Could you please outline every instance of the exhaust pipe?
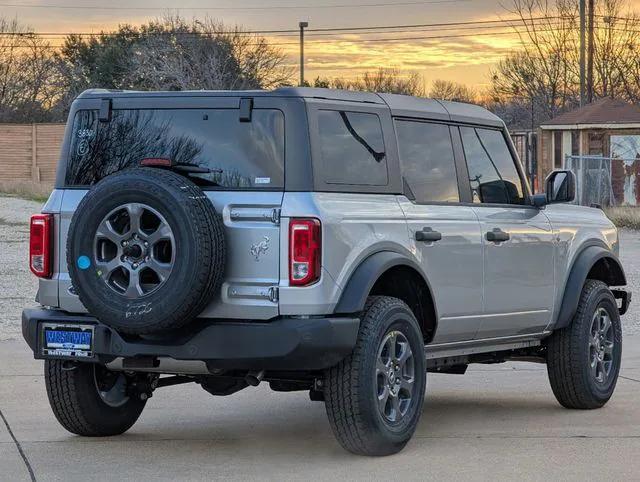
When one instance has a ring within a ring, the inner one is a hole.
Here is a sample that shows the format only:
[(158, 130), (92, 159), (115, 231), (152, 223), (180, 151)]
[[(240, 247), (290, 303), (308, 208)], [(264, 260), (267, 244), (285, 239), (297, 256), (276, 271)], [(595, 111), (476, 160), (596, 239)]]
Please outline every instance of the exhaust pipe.
[(262, 380), (264, 376), (264, 370), (259, 370), (261, 371), (249, 371), (245, 377), (245, 380), (248, 385), (255, 387), (259, 385)]

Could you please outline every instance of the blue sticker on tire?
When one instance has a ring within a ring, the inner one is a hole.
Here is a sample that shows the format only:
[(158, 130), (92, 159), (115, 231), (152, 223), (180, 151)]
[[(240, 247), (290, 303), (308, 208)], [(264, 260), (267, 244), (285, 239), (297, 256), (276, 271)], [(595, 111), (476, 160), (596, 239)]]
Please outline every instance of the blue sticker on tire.
[(91, 264), (89, 257), (85, 256), (80, 256), (77, 260), (77, 265), (81, 270), (85, 270), (89, 268)]

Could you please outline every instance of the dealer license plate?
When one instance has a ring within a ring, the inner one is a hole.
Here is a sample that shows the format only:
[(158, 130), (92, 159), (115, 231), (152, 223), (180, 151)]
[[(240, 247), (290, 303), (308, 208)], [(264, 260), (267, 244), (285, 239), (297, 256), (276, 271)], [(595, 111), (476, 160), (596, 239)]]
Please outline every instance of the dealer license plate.
[(51, 323), (46, 323), (41, 325), (42, 341), (42, 352), (44, 356), (76, 358), (89, 358), (93, 357), (93, 345), (94, 327), (90, 325), (63, 324)]

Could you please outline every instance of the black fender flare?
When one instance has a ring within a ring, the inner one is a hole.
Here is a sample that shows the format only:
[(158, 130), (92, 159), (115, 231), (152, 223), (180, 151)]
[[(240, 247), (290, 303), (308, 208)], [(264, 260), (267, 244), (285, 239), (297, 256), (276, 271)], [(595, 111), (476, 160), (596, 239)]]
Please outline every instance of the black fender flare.
[(372, 254), (362, 261), (352, 274), (344, 288), (340, 298), (334, 310), (335, 314), (350, 314), (359, 312), (363, 310), (368, 296), (374, 285), (381, 275), (391, 268), (398, 266), (406, 266), (411, 268), (418, 272), (425, 282), (432, 300), (436, 321), (438, 318), (432, 287), (419, 264), (405, 255), (391, 251), (383, 251)]
[(626, 278), (621, 263), (615, 254), (601, 246), (597, 245), (591, 245), (584, 249), (576, 256), (566, 283), (561, 304), (556, 321), (553, 328), (558, 329), (569, 326), (577, 310), (581, 292), (590, 271), (599, 260), (604, 259), (610, 264), (610, 277), (605, 282), (611, 286), (619, 286), (626, 285)]

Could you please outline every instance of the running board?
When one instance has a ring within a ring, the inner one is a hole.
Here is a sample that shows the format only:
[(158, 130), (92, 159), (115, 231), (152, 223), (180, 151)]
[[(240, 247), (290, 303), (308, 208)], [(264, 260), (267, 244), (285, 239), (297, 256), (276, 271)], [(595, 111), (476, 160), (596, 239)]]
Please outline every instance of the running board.
[(475, 340), (437, 344), (430, 344), (425, 346), (426, 360), (450, 357), (469, 355), (499, 351), (505, 351), (524, 348), (539, 346), (542, 339), (552, 332), (544, 332), (539, 334), (531, 335), (532, 334), (506, 337)]

